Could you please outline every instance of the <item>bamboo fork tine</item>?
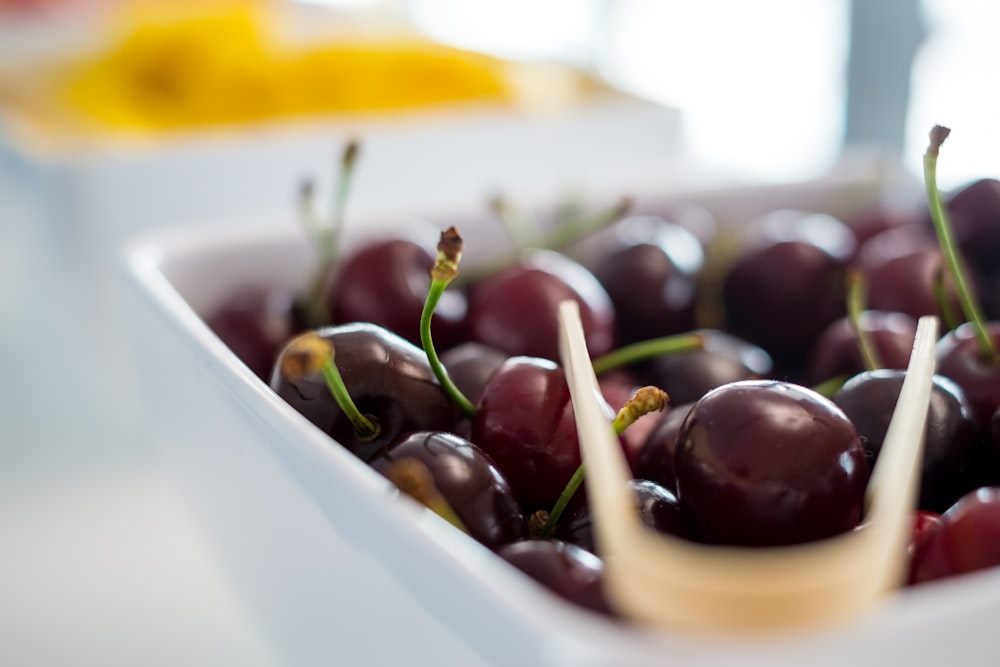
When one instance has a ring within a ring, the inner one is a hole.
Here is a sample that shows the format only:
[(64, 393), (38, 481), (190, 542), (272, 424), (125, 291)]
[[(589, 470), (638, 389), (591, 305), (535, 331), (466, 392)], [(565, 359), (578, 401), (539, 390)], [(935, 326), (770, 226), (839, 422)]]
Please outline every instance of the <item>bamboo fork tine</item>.
[(561, 355), (573, 402), (583, 457), (598, 549), (605, 561), (608, 596), (622, 613), (638, 620), (666, 626), (688, 626), (706, 630), (763, 631), (834, 620), (864, 611), (881, 596), (898, 585), (903, 571), (932, 378), (935, 370), (934, 346), (937, 336), (937, 318), (921, 318), (907, 375), (867, 495), (868, 511), (863, 529), (812, 543), (776, 548), (743, 548), (700, 545), (649, 530), (641, 523), (626, 485), (630, 472), (610, 425), (598, 402), (599, 390), (586, 347), (576, 302), (568, 301), (560, 305)]

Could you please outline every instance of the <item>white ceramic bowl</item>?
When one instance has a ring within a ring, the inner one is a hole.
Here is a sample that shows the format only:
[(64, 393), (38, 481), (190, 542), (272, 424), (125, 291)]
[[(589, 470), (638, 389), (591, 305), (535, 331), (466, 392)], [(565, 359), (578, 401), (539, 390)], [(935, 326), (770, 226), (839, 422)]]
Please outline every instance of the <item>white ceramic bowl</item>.
[[(405, 660), (410, 664), (583, 665), (879, 665), (996, 665), (993, 623), (1000, 613), (1000, 570), (899, 592), (862, 618), (796, 633), (754, 637), (693, 635), (677, 630), (650, 630), (616, 624), (565, 604), (431, 513), (395, 493), (393, 487), (300, 416), (251, 373), (207, 328), (201, 318), (239, 283), (250, 278), (298, 286), (306, 274), (311, 254), (293, 224), (270, 224), (234, 232), (233, 225), (161, 233), (134, 244), (127, 256), (133, 350), (151, 424), (230, 576), (267, 638), (290, 664), (374, 664)], [(871, 203), (879, 188), (869, 180), (834, 180), (768, 188), (707, 192), (691, 196), (725, 221), (780, 207), (797, 206), (846, 216)], [(393, 226), (387, 218), (354, 225), (368, 233)], [(476, 228), (462, 229), (468, 245), (475, 244)]]

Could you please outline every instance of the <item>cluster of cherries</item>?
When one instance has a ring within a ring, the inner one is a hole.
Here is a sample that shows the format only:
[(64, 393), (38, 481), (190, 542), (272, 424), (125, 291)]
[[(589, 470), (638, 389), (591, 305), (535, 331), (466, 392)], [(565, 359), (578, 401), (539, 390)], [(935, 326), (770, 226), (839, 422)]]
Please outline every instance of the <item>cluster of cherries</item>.
[[(795, 210), (774, 211), (735, 230), (701, 224), (706, 218), (616, 208), (593, 219), (574, 219), (482, 271), (458, 272), (463, 242), (454, 227), (440, 234), (436, 254), (427, 234), (373, 239), (346, 254), (327, 248), (308, 294), (269, 285), (248, 285), (206, 320), (240, 358), (301, 414), (408, 493), (553, 591), (590, 609), (614, 615), (602, 593), (602, 564), (594, 545), (574, 416), (557, 348), (557, 303), (569, 298), (579, 302), (585, 335), (615, 429), (632, 470), (637, 510), (650, 528), (707, 544), (767, 546), (812, 542), (862, 525), (864, 492), (897, 399), (920, 315), (935, 314), (944, 322), (926, 432), (925, 451), (911, 547), (911, 585), (1000, 564), (1000, 320), (1000, 301), (976, 301), (1000, 280), (1000, 182), (983, 178), (940, 200), (935, 180), (937, 152), (948, 130), (936, 126), (925, 161), (928, 199), (907, 210), (878, 207), (851, 221)], [(352, 144), (344, 154), (342, 191), (357, 151)]]

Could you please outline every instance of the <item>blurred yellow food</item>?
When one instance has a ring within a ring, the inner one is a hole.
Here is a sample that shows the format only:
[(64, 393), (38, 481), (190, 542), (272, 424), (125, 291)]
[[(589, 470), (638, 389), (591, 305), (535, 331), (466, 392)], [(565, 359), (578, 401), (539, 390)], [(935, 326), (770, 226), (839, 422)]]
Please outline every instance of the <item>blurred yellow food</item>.
[(507, 62), (409, 36), (367, 37), (297, 48), (274, 39), (262, 12), (239, 6), (219, 11), (165, 15), (136, 15), (104, 49), (51, 69), (47, 78), (48, 97), (61, 107), (62, 119), (74, 114), (77, 128), (154, 131), (212, 126), (283, 117), (339, 113), (381, 113), (458, 102), (481, 101), (504, 104), (515, 100), (518, 85)]

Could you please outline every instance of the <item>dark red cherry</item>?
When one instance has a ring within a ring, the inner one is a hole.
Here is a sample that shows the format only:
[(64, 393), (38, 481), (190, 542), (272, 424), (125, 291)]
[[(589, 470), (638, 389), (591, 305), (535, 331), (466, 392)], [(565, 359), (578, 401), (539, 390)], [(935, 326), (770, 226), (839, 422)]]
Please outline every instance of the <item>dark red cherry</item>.
[(941, 516), (940, 525), (930, 531), (920, 548), (915, 551), (911, 569), (913, 583), (921, 583), (973, 572), (1000, 565), (1000, 487), (982, 487), (965, 495)]
[(300, 329), (295, 313), (295, 291), (275, 285), (248, 285), (239, 289), (218, 308), (206, 317), (206, 324), (257, 376), (267, 381), (280, 350)]
[[(629, 488), (634, 492), (637, 510), (640, 520), (648, 527), (656, 531), (680, 537), (692, 538), (691, 529), (682, 511), (676, 496), (673, 492), (652, 481), (632, 478), (628, 483)], [(589, 505), (583, 502), (559, 522), (555, 536), (559, 539), (582, 547), (597, 554)]]
[(792, 211), (777, 211), (752, 222), (745, 229), (745, 247), (724, 275), (722, 289), (726, 328), (730, 333), (763, 347), (781, 368), (794, 367), (801, 363), (818, 336), (829, 323), (845, 314), (845, 269), (855, 250), (854, 236), (845, 223), (829, 216)]
[(504, 546), (497, 552), (503, 559), (560, 597), (586, 609), (606, 615), (615, 616), (608, 603), (604, 589), (604, 564), (596, 555), (578, 546), (557, 540), (528, 539)]
[(270, 383), (275, 392), (313, 423), (363, 460), (368, 461), (383, 453), (386, 447), (404, 434), (413, 431), (453, 431), (460, 418), (456, 405), (442, 389), (429, 365), (424, 351), (386, 329), (370, 323), (355, 323), (322, 328), (314, 333), (332, 344), (335, 362), (348, 392), (362, 413), (374, 417), (380, 428), (375, 438), (360, 437), (352, 423), (332, 396), (322, 374), (295, 339), (283, 349), (277, 360)]
[[(954, 381), (962, 390), (969, 402), (975, 420), (981, 428), (986, 428), (993, 414), (1000, 406), (1000, 362), (993, 362), (985, 360), (981, 352), (971, 324), (967, 322), (944, 335), (937, 343), (936, 354), (938, 361), (938, 372)], [(1000, 349), (1000, 322), (987, 322), (985, 326), (995, 349)]]
[[(429, 273), (435, 259), (433, 252), (438, 236), (436, 231), (428, 229), (426, 243), (414, 229), (411, 237), (374, 240), (346, 256), (331, 279), (328, 291), (329, 307), (334, 323), (370, 322), (390, 330), (416, 345), (420, 345), (419, 323), (431, 281)], [(433, 315), (431, 324), (435, 345), (441, 351), (458, 343), (463, 335), (463, 323), (467, 308), (464, 291), (455, 285), (444, 292)]]
[[(968, 402), (962, 392), (954, 382), (940, 375), (934, 375), (926, 428), (918, 508), (941, 513), (976, 485), (973, 477), (978, 451), (979, 431), (972, 417)], [(851, 420), (862, 438), (870, 466), (874, 463), (882, 446), (905, 375), (905, 370), (882, 369), (862, 372), (849, 379), (832, 399)]]
[(653, 481), (672, 492), (676, 492), (676, 481), (674, 469), (674, 458), (677, 446), (677, 438), (684, 420), (694, 403), (690, 402), (679, 405), (669, 405), (655, 427), (648, 435), (639, 451), (632, 468), (633, 475), (637, 478)]
[(497, 467), (482, 450), (467, 440), (451, 433), (422, 431), (409, 434), (388, 447), (385, 455), (372, 461), (372, 467), (391, 478), (413, 459), (424, 466), (432, 477), (434, 486), (447, 502), (471, 536), (489, 548), (494, 549), (527, 536), (527, 523), (509, 485)]
[[(621, 370), (604, 374), (599, 380), (600, 390), (605, 400), (615, 414), (624, 407), (627, 402), (633, 398), (641, 385), (629, 374)], [(656, 427), (660, 412), (651, 412), (640, 417), (623, 431), (620, 437), (629, 466), (633, 465), (643, 444), (652, 430)]]
[(694, 234), (680, 225), (656, 216), (630, 216), (610, 227), (603, 249), (591, 266), (591, 270), (607, 291), (614, 305), (619, 343), (624, 344), (688, 331), (696, 327), (698, 277), (704, 266), (705, 259), (702, 245)]
[[(833, 378), (843, 376), (850, 377), (867, 369), (861, 355), (857, 332), (850, 316), (845, 316), (833, 322), (826, 328), (817, 340), (810, 355), (806, 370), (806, 381), (812, 386)], [(912, 316), (897, 312), (866, 310), (859, 314), (857, 324), (870, 338), (878, 355), (882, 368), (903, 369), (907, 367), (913, 346), (917, 323)]]
[(953, 235), (963, 256), (982, 273), (993, 273), (1000, 269), (1000, 180), (992, 178), (982, 178), (964, 185), (949, 196), (945, 204), (948, 211)]
[(440, 359), (447, 371), (449, 376), (458, 389), (474, 404), (478, 403), (481, 397), (483, 389), (490, 375), (510, 356), (490, 346), (475, 342), (467, 341), (441, 353)]
[(922, 553), (930, 535), (941, 526), (941, 517), (939, 513), (923, 510), (916, 510), (913, 514), (913, 525), (907, 551), (909, 562), (907, 576), (907, 585), (915, 584), (915, 566), (923, 557)]
[(861, 517), (868, 470), (862, 442), (850, 420), (833, 402), (805, 387), (778, 381), (742, 381), (721, 386), (702, 397), (689, 412), (681, 428), (674, 461), (678, 498), (699, 537), (710, 543), (751, 546), (793, 544), (827, 537), (856, 528)]
[(953, 282), (947, 274), (942, 253), (935, 238), (918, 226), (908, 225), (883, 232), (872, 237), (859, 249), (856, 266), (864, 277), (867, 288), (866, 299), (868, 309), (905, 313), (915, 318), (925, 315), (940, 315), (940, 310), (935, 291), (942, 278), (946, 289), (948, 307), (956, 313), (961, 313), (960, 305), (955, 291)]
[(471, 285), (467, 323), (469, 339), (491, 346), (511, 356), (532, 356), (558, 361), (558, 303), (571, 298), (580, 304), (581, 317), (589, 351), (594, 356), (605, 354), (615, 347), (615, 323), (613, 307), (607, 293), (594, 276), (581, 265), (563, 255), (548, 250), (537, 250), (529, 253), (517, 264)]
[(909, 225), (921, 225), (924, 221), (921, 207), (916, 205), (904, 207), (890, 202), (880, 202), (851, 217), (847, 222), (855, 236), (859, 247), (870, 238), (883, 231)]
[(561, 368), (547, 359), (520, 356), (508, 358), (491, 376), (484, 389), (476, 414), (472, 420), (471, 439), (493, 459), (510, 483), (527, 514), (540, 509), (550, 511), (569, 480), (581, 463), (575, 420), (565, 374)]
[(715, 329), (700, 329), (696, 331), (703, 338), (703, 347), (699, 350), (661, 355), (642, 365), (640, 375), (644, 383), (659, 387), (667, 392), (672, 404), (694, 402), (708, 391), (729, 382), (747, 379), (760, 379), (770, 377), (773, 371), (773, 364), (770, 355), (761, 347), (731, 334)]

